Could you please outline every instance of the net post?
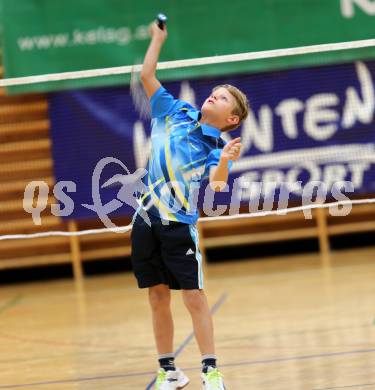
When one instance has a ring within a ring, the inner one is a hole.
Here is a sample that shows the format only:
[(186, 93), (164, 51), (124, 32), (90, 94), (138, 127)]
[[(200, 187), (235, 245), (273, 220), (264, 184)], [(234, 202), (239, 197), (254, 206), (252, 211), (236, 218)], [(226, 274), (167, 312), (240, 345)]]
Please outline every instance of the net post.
[(327, 224), (327, 220), (326, 209), (322, 207), (318, 207), (315, 211), (316, 216), (318, 233), (320, 252), (322, 264), (325, 267), (330, 265), (330, 246), (328, 228)]
[[(75, 280), (79, 283), (81, 283), (83, 279), (82, 259), (80, 247), (79, 237), (75, 235), (72, 235), (69, 237), (70, 241), (70, 246), (73, 269), (73, 271)], [(76, 221), (72, 220), (68, 220), (68, 229), (70, 233), (78, 232)]]

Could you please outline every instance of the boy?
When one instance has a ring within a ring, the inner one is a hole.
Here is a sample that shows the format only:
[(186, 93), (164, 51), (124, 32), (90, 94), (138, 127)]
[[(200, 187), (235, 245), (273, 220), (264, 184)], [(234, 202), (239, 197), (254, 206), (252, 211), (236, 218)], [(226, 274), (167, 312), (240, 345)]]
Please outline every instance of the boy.
[(170, 307), (170, 289), (181, 289), (184, 302), (192, 318), (195, 335), (202, 357), (202, 380), (203, 390), (225, 390), (222, 376), (216, 366), (212, 320), (207, 301), (203, 288), (201, 256), (198, 247), (198, 239), (195, 224), (198, 214), (189, 195), (192, 186), (199, 184), (204, 177), (209, 177), (209, 185), (216, 191), (223, 189), (228, 179), (228, 173), (231, 163), (239, 157), (241, 145), (239, 137), (226, 144), (220, 137), (221, 131), (236, 129), (248, 114), (249, 108), (246, 96), (235, 87), (228, 85), (216, 87), (204, 103), (200, 112), (185, 102), (175, 99), (162, 87), (155, 74), (160, 50), (167, 36), (166, 25), (162, 30), (154, 22), (150, 28), (152, 38), (145, 57), (141, 75), (142, 84), (150, 101), (152, 116), (152, 148), (146, 180), (149, 192), (142, 197), (142, 212), (137, 212), (133, 218), (132, 241), (132, 259), (134, 271), (140, 288), (148, 288), (153, 322), (154, 333), (160, 364), (155, 388), (159, 390), (183, 389), (189, 382), (185, 374), (175, 367), (173, 349), (173, 322)]

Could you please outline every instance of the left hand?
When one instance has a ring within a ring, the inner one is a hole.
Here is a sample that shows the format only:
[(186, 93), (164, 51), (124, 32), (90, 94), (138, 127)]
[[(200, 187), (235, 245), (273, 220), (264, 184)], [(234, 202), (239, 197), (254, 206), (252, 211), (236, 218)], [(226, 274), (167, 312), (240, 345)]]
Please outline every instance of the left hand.
[(225, 160), (230, 160), (235, 161), (239, 158), (242, 145), (241, 142), (240, 144), (241, 138), (239, 137), (234, 139), (227, 143), (223, 149), (221, 154), (221, 158)]

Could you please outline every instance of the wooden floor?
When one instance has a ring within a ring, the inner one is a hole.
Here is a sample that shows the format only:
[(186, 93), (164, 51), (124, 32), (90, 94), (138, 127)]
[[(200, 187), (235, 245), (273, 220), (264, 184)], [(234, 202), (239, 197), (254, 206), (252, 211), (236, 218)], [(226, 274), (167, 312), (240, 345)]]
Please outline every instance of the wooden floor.
[[(331, 258), (332, 267), (322, 267), (318, 254), (302, 255), (215, 265), (206, 269), (206, 287), (211, 305), (216, 309), (215, 318), (217, 349), (228, 390), (282, 390), (375, 389), (375, 247), (334, 253)], [(145, 291), (137, 290), (132, 275), (123, 275), (87, 278), (83, 286), (76, 285), (71, 280), (0, 287), (0, 389), (20, 388), (61, 390), (82, 389), (148, 389), (156, 368), (154, 346)], [(175, 345), (182, 350), (177, 360), (191, 378), (190, 390), (199, 389), (199, 356), (195, 341), (189, 339), (192, 329), (190, 320), (177, 292), (173, 294), (176, 330)]]

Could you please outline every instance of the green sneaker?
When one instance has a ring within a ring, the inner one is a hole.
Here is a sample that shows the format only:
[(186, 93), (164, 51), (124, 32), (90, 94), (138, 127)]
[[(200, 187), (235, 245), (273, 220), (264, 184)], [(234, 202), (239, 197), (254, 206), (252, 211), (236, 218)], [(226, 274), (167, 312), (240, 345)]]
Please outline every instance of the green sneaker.
[(207, 374), (203, 373), (201, 374), (202, 382), (202, 389), (205, 390), (226, 390), (226, 388), (223, 381), (223, 376), (219, 370), (216, 368), (210, 367), (209, 366)]
[(174, 371), (166, 371), (161, 367), (158, 372), (157, 379), (155, 385), (155, 390), (175, 390), (184, 388), (189, 382), (188, 378), (179, 368)]

